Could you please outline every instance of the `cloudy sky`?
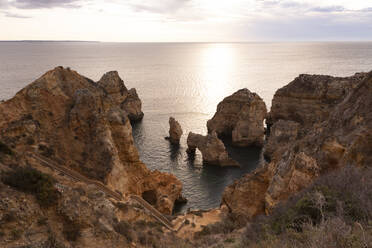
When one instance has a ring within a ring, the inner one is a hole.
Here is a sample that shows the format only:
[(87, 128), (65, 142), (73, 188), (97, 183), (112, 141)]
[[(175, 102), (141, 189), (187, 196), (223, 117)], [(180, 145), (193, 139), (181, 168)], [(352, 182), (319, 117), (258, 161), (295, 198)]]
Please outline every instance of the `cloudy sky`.
[(0, 40), (80, 40), (145, 42), (178, 41), (288, 41), (325, 40), (372, 40), (372, 0), (0, 0)]

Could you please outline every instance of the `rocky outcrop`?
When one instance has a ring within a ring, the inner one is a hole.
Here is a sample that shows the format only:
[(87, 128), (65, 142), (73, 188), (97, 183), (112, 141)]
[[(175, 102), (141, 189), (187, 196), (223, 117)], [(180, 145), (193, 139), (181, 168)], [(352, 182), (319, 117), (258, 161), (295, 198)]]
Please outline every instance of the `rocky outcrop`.
[[(137, 203), (131, 200), (119, 202), (109, 197), (94, 185), (75, 181), (66, 176), (42, 166), (33, 163), (33, 167), (53, 177), (54, 187), (58, 193), (58, 199), (49, 207), (42, 205), (32, 194), (23, 192), (0, 182), (0, 247), (4, 248), (21, 247), (90, 247), (94, 248), (107, 247), (115, 248), (137, 246), (142, 243), (139, 233), (151, 231), (146, 237), (150, 240), (156, 239), (158, 246), (170, 247), (167, 240), (174, 242), (174, 233), (165, 233), (155, 218)], [(10, 171), (14, 166), (8, 167), (0, 162), (0, 171), (5, 170)], [(157, 240), (160, 234), (163, 240)], [(36, 176), (33, 180), (39, 180)], [(25, 164), (24, 160), (19, 162)]]
[(344, 78), (320, 75), (309, 75), (303, 74), (298, 77), (287, 85), (280, 89), (276, 92), (272, 101), (272, 106), (266, 122), (269, 126), (274, 124), (277, 120), (287, 120), (294, 121), (301, 124), (301, 125), (310, 127), (315, 123), (320, 122), (327, 119), (335, 106), (342, 101), (349, 92), (358, 85), (365, 75), (362, 73), (358, 73), (351, 77)]
[(200, 150), (203, 158), (203, 162), (206, 164), (216, 165), (223, 166), (240, 166), (237, 162), (230, 158), (223, 143), (217, 136), (216, 132), (213, 132), (205, 136), (197, 134), (190, 132), (187, 139), (187, 143), (188, 147), (187, 152), (192, 155), (196, 149)]
[(264, 169), (260, 169), (253, 173), (248, 174), (243, 177), (227, 187), (225, 189), (222, 196), (222, 206), (226, 206), (230, 212), (234, 212), (233, 213), (243, 217), (252, 217), (260, 213), (264, 213), (265, 209), (265, 194), (269, 186), (271, 175), (271, 171), (265, 168)]
[(264, 158), (269, 161), (274, 157), (279, 157), (285, 153), (288, 149), (291, 144), (296, 140), (300, 130), (301, 125), (295, 121), (281, 120), (281, 119), (271, 126), (269, 134), (264, 147)]
[(217, 111), (211, 120), (207, 121), (208, 132), (210, 133), (214, 131), (221, 137), (226, 136), (232, 138), (232, 144), (238, 146), (249, 146), (251, 145), (262, 146), (264, 139), (264, 124), (263, 122), (267, 114), (266, 106), (262, 99), (255, 93), (250, 92), (248, 89), (241, 89), (225, 99), (217, 105)]
[(225, 190), (223, 197), (223, 201), (232, 211), (250, 218), (260, 213), (267, 212), (279, 202), (285, 200), (291, 195), (307, 187), (318, 177), (333, 170), (347, 166), (355, 166), (364, 167), (371, 166), (372, 158), (372, 114), (370, 110), (372, 106), (372, 72), (357, 74), (351, 77), (341, 78), (325, 76), (302, 75), (286, 86), (278, 90), (274, 97), (269, 119), (270, 133), (264, 148), (265, 157), (270, 159), (253, 173), (236, 182)]
[(180, 141), (180, 139), (183, 133), (181, 126), (178, 121), (177, 121), (172, 117), (170, 117), (169, 120), (169, 127), (170, 125), (169, 132), (169, 137), (167, 137), (172, 144), (178, 145)]
[(118, 71), (111, 71), (104, 74), (101, 79), (96, 83), (103, 88), (106, 94), (110, 96), (117, 103), (119, 103), (120, 107), (126, 112), (131, 122), (136, 122), (142, 120), (144, 115), (141, 109), (142, 107), (142, 102), (138, 96), (135, 88), (128, 90), (124, 84), (123, 80), (119, 76)]
[(107, 73), (96, 83), (72, 70), (59, 67), (44, 74), (44, 75), (17, 93), (15, 97), (0, 104), (0, 140), (7, 144), (20, 153), (30, 151), (39, 153), (90, 178), (101, 181), (112, 189), (125, 194), (134, 194), (141, 195), (144, 191), (154, 190), (157, 199), (155, 206), (165, 213), (171, 214), (174, 202), (181, 195), (182, 187), (181, 182), (172, 175), (148, 170), (144, 164), (139, 160), (138, 152), (134, 144), (130, 122), (142, 118), (141, 103), (134, 89), (128, 91), (116, 71)]

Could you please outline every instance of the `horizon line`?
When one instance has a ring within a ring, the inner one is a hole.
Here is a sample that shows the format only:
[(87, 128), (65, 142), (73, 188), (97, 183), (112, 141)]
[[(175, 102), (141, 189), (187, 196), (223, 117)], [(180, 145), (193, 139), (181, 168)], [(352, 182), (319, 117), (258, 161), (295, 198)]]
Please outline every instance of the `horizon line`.
[(270, 40), (261, 40), (253, 41), (255, 40), (248, 41), (250, 40), (242, 41), (106, 41), (86, 40), (0, 40), (0, 42), (75, 42), (80, 43), (78, 42), (85, 43), (292, 43), (319, 42), (372, 42), (372, 40)]

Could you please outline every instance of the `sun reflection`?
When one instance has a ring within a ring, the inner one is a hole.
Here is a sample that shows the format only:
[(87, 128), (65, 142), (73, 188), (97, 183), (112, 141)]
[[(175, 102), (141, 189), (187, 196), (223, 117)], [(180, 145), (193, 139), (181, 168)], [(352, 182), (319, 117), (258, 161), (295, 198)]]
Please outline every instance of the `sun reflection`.
[(202, 80), (201, 85), (203, 89), (203, 96), (205, 97), (206, 103), (205, 109), (209, 113), (213, 113), (216, 109), (216, 104), (220, 101), (227, 96), (230, 91), (230, 83), (232, 79), (232, 71), (234, 64), (234, 51), (232, 47), (228, 44), (211, 44), (203, 51), (202, 56)]

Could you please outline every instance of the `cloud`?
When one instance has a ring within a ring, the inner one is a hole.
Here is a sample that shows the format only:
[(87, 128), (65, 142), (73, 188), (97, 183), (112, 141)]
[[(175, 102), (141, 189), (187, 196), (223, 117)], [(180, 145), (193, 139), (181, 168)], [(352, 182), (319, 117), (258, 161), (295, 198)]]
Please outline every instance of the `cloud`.
[(0, 8), (3, 9), (7, 9), (9, 6), (9, 2), (6, 0), (0, 0)]
[(326, 6), (324, 7), (314, 7), (309, 9), (309, 11), (318, 12), (325, 12), (323, 13), (332, 12), (342, 12), (346, 10), (343, 6)]
[(32, 9), (53, 8), (57, 8), (55, 7), (64, 8), (80, 8), (81, 6), (78, 2), (80, 1), (76, 0), (16, 0), (12, 2), (11, 1), (11, 5), (16, 8), (23, 9)]
[(26, 16), (10, 12), (6, 11), (1, 11), (0, 13), (2, 13), (7, 17), (11, 18), (15, 18), (26, 19), (31, 18), (30, 16)]
[(254, 20), (247, 21), (246, 25), (243, 25), (240, 31), (241, 37), (245, 36), (248, 40), (252, 34), (257, 40), (276, 41), (291, 41), (332, 40), (372, 40), (372, 15), (360, 15), (360, 12), (345, 12), (337, 13), (324, 11), (315, 16), (309, 15), (300, 15), (296, 17), (287, 18), (285, 17), (279, 17), (272, 19), (258, 18)]
[(304, 13), (316, 12), (320, 13), (347, 12), (359, 12), (363, 11), (367, 12), (372, 10), (372, 8), (370, 7), (362, 9), (353, 9), (347, 8), (347, 6), (342, 4), (338, 4), (334, 5), (334, 1), (324, 1), (320, 4), (319, 2), (313, 1), (309, 1), (303, 0), (305, 1), (295, 0), (257, 0), (261, 7), (264, 12), (270, 12), (279, 11), (283, 13), (291, 11), (299, 12)]
[(271, 0), (265, 1), (267, 0), (263, 0), (259, 1), (264, 8), (267, 7), (275, 7), (287, 9), (296, 8), (302, 8), (307, 7), (310, 5), (308, 4), (303, 2), (297, 1), (276, 0)]
[(359, 11), (362, 12), (368, 12), (366, 13), (372, 12), (372, 7), (368, 7), (370, 8), (365, 8)]
[(183, 7), (185, 7), (192, 0), (159, 0), (155, 1), (151, 0), (146, 0), (148, 1), (141, 1), (141, 3), (132, 3), (129, 5), (134, 11), (139, 12), (148, 12), (164, 14), (165, 13), (170, 13), (175, 12)]

